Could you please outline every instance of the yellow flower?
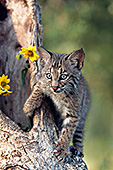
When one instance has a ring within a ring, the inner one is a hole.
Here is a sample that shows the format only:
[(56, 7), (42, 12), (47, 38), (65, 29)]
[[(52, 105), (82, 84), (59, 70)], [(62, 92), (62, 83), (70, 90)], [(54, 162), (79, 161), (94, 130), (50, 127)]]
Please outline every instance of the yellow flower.
[(8, 75), (5, 76), (4, 73), (1, 78), (0, 76), (0, 95), (1, 95), (5, 96), (10, 94), (11, 93), (13, 92), (11, 91), (7, 90), (11, 88), (10, 87), (8, 84), (10, 81), (10, 79), (8, 79)]
[(11, 91), (10, 91), (6, 89), (5, 89), (0, 86), (0, 95), (1, 95), (5, 96), (10, 94), (11, 93), (13, 92)]
[(12, 91), (7, 90), (7, 92), (3, 93), (3, 96), (10, 95), (11, 92), (12, 94)]
[(10, 86), (8, 84), (10, 81), (10, 79), (8, 79), (8, 75), (5, 76), (4, 73), (1, 78), (0, 76), (0, 87), (2, 87), (4, 89), (10, 89)]
[(7, 92), (7, 89), (3, 89), (0, 85), (0, 95), (2, 95), (2, 94)]
[(15, 56), (17, 57), (15, 58), (20, 59), (18, 55)]
[(33, 48), (31, 44), (28, 48), (29, 49), (25, 48), (20, 48), (23, 50), (18, 53), (23, 54), (25, 58), (30, 58), (30, 59), (32, 62), (37, 60), (37, 57), (39, 57), (39, 55), (37, 55), (36, 51), (35, 53), (36, 47), (35, 45)]

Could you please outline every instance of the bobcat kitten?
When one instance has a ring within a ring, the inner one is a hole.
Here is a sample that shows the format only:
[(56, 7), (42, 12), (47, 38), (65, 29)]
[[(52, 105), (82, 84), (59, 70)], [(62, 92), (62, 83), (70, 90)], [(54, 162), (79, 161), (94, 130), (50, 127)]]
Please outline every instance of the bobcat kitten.
[(27, 116), (31, 116), (36, 108), (40, 107), (43, 100), (45, 96), (49, 96), (54, 104), (58, 115), (58, 119), (57, 124), (59, 128), (61, 131), (59, 139), (55, 142), (56, 146), (56, 148), (54, 151), (59, 160), (65, 159), (69, 152), (69, 146), (70, 140), (73, 136), (73, 145), (76, 151), (77, 151), (82, 154), (83, 150), (83, 139), (85, 119), (89, 109), (89, 103), (90, 103), (88, 87), (86, 83), (84, 78), (81, 73), (81, 68), (82, 70), (85, 55), (83, 49), (78, 49), (80, 50), (75, 51), (68, 55), (66, 54), (55, 54), (48, 51), (41, 47), (39, 47), (38, 50), (41, 57), (41, 64), (43, 68), (41, 72), (41, 76), (34, 89), (30, 96), (25, 103), (23, 110)]

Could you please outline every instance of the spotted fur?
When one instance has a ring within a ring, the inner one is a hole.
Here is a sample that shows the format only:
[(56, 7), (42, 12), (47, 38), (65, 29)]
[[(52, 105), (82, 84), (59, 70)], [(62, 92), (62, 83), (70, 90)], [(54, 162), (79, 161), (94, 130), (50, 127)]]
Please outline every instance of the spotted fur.
[(84, 60), (85, 55), (83, 50), (81, 49), (75, 51), (68, 55), (66, 54), (54, 54), (45, 50), (44, 48), (40, 47), (39, 48), (39, 53), (41, 57), (41, 64), (43, 68), (41, 72), (40, 78), (36, 85), (34, 90), (29, 97), (26, 102), (23, 109), (25, 113), (27, 116), (31, 116), (36, 107), (40, 107), (41, 104), (44, 99), (45, 96), (49, 96), (54, 104), (57, 114), (57, 118), (56, 123), (59, 128), (60, 132), (60, 136), (57, 142), (55, 142), (56, 146), (54, 153), (58, 156), (59, 160), (65, 159), (69, 152), (69, 144), (72, 137), (73, 137), (73, 143), (74, 149), (80, 153), (84, 152), (83, 151), (83, 142), (84, 126), (86, 118), (87, 112), (88, 114), (90, 100), (89, 97), (89, 92), (88, 87), (84, 78), (81, 73), (81, 70), (83, 66)]

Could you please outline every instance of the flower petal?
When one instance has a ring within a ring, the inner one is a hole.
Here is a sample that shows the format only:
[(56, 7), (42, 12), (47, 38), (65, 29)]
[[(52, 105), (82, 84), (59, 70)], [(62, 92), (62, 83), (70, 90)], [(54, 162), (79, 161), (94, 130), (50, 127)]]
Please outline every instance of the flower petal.
[(6, 91), (7, 93), (7, 89), (5, 89), (1, 88), (0, 91), (1, 94), (5, 93)]
[(12, 94), (12, 91), (8, 91), (7, 89), (7, 92), (3, 93), (3, 96), (10, 95), (11, 92)]
[(33, 52), (33, 55), (37, 57), (39, 57), (39, 55), (35, 52)]
[(5, 78), (5, 75), (3, 73), (2, 78)]
[(33, 48), (31, 44), (28, 48), (28, 50), (33, 51), (33, 49), (31, 48)]
[(19, 57), (20, 56), (16, 55), (16, 58), (19, 59)]
[(34, 52), (36, 50), (36, 46), (33, 46), (32, 49)]
[(24, 55), (24, 58), (28, 58), (29, 57), (26, 53), (26, 55)]
[(5, 75), (3, 74), (1, 78), (1, 81), (4, 81), (5, 79)]
[(6, 80), (8, 77), (8, 75), (6, 75), (5, 78)]
[(9, 83), (10, 81), (10, 79), (6, 79), (6, 83)]
[(20, 54), (24, 54), (23, 55), (28, 53), (28, 50), (24, 51), (19, 51)]
[(29, 50), (27, 48), (23, 47), (22, 46), (21, 50), (24, 51)]
[(6, 92), (6, 93), (3, 94), (3, 96), (9, 95), (10, 94)]
[(32, 62), (37, 60), (37, 57), (35, 55), (34, 57), (30, 57), (30, 59)]
[(10, 87), (11, 86), (7, 85), (3, 88), (8, 89), (10, 89)]

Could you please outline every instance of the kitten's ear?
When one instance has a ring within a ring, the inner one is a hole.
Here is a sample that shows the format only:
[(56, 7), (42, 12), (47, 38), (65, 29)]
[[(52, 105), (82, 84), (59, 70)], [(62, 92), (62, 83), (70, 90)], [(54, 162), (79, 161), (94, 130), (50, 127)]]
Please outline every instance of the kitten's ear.
[(41, 58), (41, 63), (43, 67), (50, 58), (51, 58), (52, 54), (52, 53), (46, 50), (42, 47), (38, 47), (38, 51)]
[(80, 49), (75, 51), (70, 54), (67, 59), (70, 60), (71, 64), (72, 65), (76, 67), (80, 70), (82, 69), (84, 61), (85, 55), (85, 54), (82, 48)]

